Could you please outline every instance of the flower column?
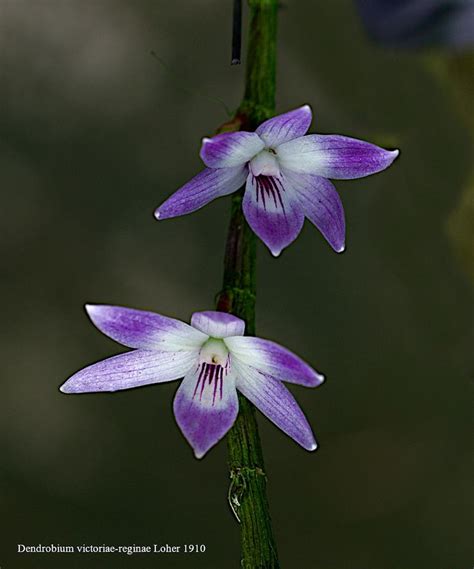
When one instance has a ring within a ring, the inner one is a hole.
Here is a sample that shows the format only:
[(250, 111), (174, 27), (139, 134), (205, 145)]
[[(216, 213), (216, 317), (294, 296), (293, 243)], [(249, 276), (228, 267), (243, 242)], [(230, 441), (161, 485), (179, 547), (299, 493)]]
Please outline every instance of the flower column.
[[(229, 501), (240, 522), (241, 528), (242, 568), (247, 569), (271, 569), (279, 567), (277, 551), (272, 529), (266, 490), (266, 478), (262, 451), (255, 414), (255, 408), (248, 400), (239, 394), (239, 415), (227, 438), (228, 443), (230, 478)], [(249, 0), (250, 24), (247, 55), (246, 82), (244, 98), (233, 122), (234, 127), (252, 130), (261, 122), (274, 115), (275, 100), (277, 0)], [(256, 238), (244, 218), (242, 208), (243, 190), (232, 196), (231, 217), (225, 252), (223, 288), (217, 302), (218, 310), (229, 312), (245, 320), (248, 334), (255, 335), (256, 251)]]

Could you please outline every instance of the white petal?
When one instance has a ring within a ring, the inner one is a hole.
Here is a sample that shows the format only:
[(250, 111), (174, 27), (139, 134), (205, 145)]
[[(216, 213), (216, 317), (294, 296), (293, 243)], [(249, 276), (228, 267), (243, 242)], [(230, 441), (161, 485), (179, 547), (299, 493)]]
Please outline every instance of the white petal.
[(255, 405), (267, 418), (304, 448), (313, 452), (317, 447), (311, 428), (307, 420), (295, 399), (285, 386), (277, 379), (260, 373), (252, 368), (243, 364), (235, 363), (232, 368), (237, 377), (236, 381), (237, 389)]
[(182, 377), (198, 362), (198, 351), (163, 352), (144, 350), (135, 350), (130, 352), (115, 356), (91, 365), (81, 370), (68, 379), (60, 388), (63, 393), (112, 392), (157, 383), (172, 381)]
[(263, 373), (270, 375), (280, 380), (312, 387), (318, 386), (324, 380), (324, 376), (320, 374), (295, 354), (289, 350), (272, 341), (254, 337), (246, 336), (238, 337), (233, 337), (225, 338), (224, 341), (232, 355), (233, 359), (252, 367)]
[(265, 144), (256, 133), (252, 132), (242, 132), (223, 133), (210, 138), (203, 138), (200, 155), (204, 163), (211, 168), (221, 168), (234, 167), (242, 165), (249, 161), (263, 149)]
[(189, 325), (176, 319), (168, 317), (152, 312), (117, 306), (87, 304), (86, 310), (94, 325), (103, 333), (114, 340), (128, 347), (134, 348), (164, 350), (192, 350), (201, 346), (207, 341), (208, 336)]
[(389, 151), (368, 142), (341, 135), (308, 135), (287, 142), (278, 147), (277, 152), (281, 167), (295, 172), (313, 174), (327, 178), (340, 179), (353, 179), (367, 176), (381, 171), (389, 167), (399, 154), (398, 150)]
[(191, 320), (191, 326), (209, 336), (216, 338), (224, 338), (228, 336), (239, 336), (244, 334), (245, 328), (245, 322), (241, 319), (228, 313), (217, 311), (205, 311), (201, 312), (193, 313)]

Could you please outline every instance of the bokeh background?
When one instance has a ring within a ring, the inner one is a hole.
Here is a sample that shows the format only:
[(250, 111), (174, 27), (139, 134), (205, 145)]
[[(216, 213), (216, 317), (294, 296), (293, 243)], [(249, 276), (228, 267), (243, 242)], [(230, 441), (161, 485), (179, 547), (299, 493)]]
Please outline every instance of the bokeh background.
[[(1, 569), (166, 568), (217, 569), (239, 567), (239, 533), (226, 501), (228, 484), (225, 443), (220, 443), (203, 461), (196, 461), (174, 422), (171, 406), (176, 382), (113, 394), (65, 396), (57, 388), (75, 370), (121, 350), (92, 327), (82, 310), (84, 302), (114, 303), (149, 309), (187, 320), (193, 311), (211, 308), (220, 285), (229, 201), (223, 198), (193, 215), (159, 224), (152, 217), (153, 208), (200, 169), (199, 141), (228, 119), (221, 98), (230, 109), (237, 107), (243, 90), (243, 67), (230, 67), (231, 2), (142, 0), (0, 0), (0, 129), (2, 360), (0, 431)], [(258, 249), (258, 333), (290, 347), (326, 374), (327, 382), (315, 391), (291, 385), (321, 443), (317, 454), (304, 451), (260, 416), (273, 518), (283, 567), (305, 569), (464, 569), (472, 566), (471, 431), (470, 399), (474, 375), (472, 225), (468, 193), (472, 153), (470, 131), (462, 111), (463, 87), (450, 74), (459, 55), (382, 46), (369, 38), (352, 1), (287, 1), (280, 13), (277, 111), (285, 111), (307, 102), (314, 108), (314, 129), (323, 133), (343, 133), (403, 149), (400, 159), (385, 173), (361, 180), (338, 183), (348, 222), (347, 252), (337, 256), (308, 222), (298, 240), (275, 261), (261, 244)], [(206, 554), (157, 556), (65, 555), (17, 555), (16, 544), (206, 544)], [(149, 54), (153, 49), (164, 65)]]

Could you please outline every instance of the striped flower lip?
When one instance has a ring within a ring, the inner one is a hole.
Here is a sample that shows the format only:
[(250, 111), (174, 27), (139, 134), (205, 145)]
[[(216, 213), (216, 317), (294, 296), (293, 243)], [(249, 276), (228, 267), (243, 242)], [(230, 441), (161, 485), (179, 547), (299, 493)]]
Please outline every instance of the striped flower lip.
[(388, 168), (399, 154), (399, 150), (386, 150), (371, 143), (341, 135), (306, 135), (312, 120), (311, 107), (305, 105), (297, 109), (264, 121), (254, 132), (241, 131), (221, 134), (203, 140), (200, 154), (206, 168), (178, 190), (155, 211), (155, 217), (160, 220), (184, 215), (198, 210), (216, 198), (233, 193), (244, 185), (243, 212), (250, 226), (275, 256), (296, 239), (307, 217), (314, 224), (337, 253), (345, 250), (345, 218), (341, 200), (334, 186), (328, 179), (352, 179), (364, 177)]
[(132, 350), (93, 364), (75, 373), (59, 389), (64, 393), (110, 392), (183, 378), (174, 398), (174, 414), (179, 427), (194, 451), (196, 457), (200, 458), (224, 436), (232, 426), (238, 414), (237, 390), (246, 397), (271, 421), (306, 450), (314, 451), (317, 445), (308, 422), (295, 399), (282, 381), (314, 388), (323, 382), (324, 377), (289, 350), (271, 341), (254, 337), (244, 336), (245, 321), (226, 313), (211, 311), (193, 313), (190, 325), (175, 319), (150, 312), (123, 307), (104, 305), (86, 305), (86, 310), (92, 322), (102, 333)]

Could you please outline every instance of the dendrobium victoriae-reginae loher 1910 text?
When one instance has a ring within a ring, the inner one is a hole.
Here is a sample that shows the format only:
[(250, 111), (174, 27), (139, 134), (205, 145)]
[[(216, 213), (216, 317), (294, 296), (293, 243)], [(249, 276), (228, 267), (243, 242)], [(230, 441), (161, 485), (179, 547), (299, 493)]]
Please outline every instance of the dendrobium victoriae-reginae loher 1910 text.
[(184, 215), (197, 210), (216, 198), (233, 193), (246, 184), (242, 210), (250, 226), (275, 256), (296, 239), (307, 217), (320, 231), (335, 251), (342, 252), (345, 247), (345, 223), (343, 207), (339, 196), (329, 179), (352, 179), (364, 177), (387, 169), (399, 154), (399, 150), (386, 150), (368, 142), (340, 135), (306, 135), (312, 119), (311, 108), (307, 105), (265, 121), (253, 132), (243, 131), (219, 134), (211, 138), (204, 138), (200, 155), (207, 168), (178, 190), (156, 210), (155, 215), (158, 220)]
[(99, 305), (87, 305), (86, 310), (94, 325), (106, 335), (133, 350), (96, 363), (77, 372), (62, 385), (61, 391), (65, 393), (109, 392), (184, 378), (176, 393), (174, 401), (174, 411), (177, 423), (193, 449), (196, 457), (200, 458), (225, 435), (232, 426), (238, 414), (237, 389), (278, 427), (308, 451), (315, 450), (317, 446), (311, 428), (297, 403), (282, 381), (313, 387), (320, 385), (324, 378), (296, 355), (274, 342), (255, 337), (243, 336), (246, 324), (241, 319), (223, 312), (211, 311), (193, 313), (190, 325), (175, 319), (150, 312), (115, 306)]

